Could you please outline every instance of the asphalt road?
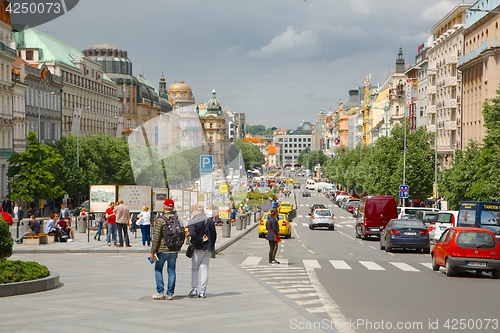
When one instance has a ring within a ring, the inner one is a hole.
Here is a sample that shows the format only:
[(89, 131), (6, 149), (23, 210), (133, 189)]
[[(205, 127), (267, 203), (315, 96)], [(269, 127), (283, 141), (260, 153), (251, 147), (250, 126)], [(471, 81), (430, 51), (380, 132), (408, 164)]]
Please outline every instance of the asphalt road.
[[(311, 198), (302, 198), (297, 189), (298, 209), (297, 216), (293, 222), (292, 238), (281, 242), (277, 258), (288, 268), (307, 275), (315, 290), (313, 297), (318, 298), (325, 307), (319, 318), (333, 318), (342, 332), (444, 332), (448, 331), (471, 332), (496, 332), (500, 330), (500, 312), (498, 308), (500, 296), (500, 281), (491, 279), (490, 274), (463, 273), (456, 277), (447, 277), (442, 269), (438, 272), (431, 271), (430, 256), (412, 251), (401, 251), (389, 253), (380, 250), (378, 239), (364, 241), (354, 238), (354, 220), (349, 213), (337, 207), (323, 195), (314, 193)], [(226, 250), (224, 254), (264, 279), (269, 279), (269, 268), (267, 264), (268, 243), (258, 238), (256, 231), (251, 233)], [(308, 209), (312, 203), (324, 203), (335, 213), (335, 230), (308, 230)], [(286, 286), (273, 279), (274, 286), (286, 291)]]

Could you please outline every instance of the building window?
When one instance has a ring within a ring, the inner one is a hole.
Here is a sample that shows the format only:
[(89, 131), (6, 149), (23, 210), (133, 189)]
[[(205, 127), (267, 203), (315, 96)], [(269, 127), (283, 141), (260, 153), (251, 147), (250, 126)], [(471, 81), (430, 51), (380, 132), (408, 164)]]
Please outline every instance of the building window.
[(34, 59), (34, 51), (32, 50), (27, 50), (26, 53), (26, 61), (33, 61)]
[(424, 107), (420, 107), (419, 115), (420, 117), (424, 117)]
[(396, 106), (396, 116), (399, 116), (399, 106)]

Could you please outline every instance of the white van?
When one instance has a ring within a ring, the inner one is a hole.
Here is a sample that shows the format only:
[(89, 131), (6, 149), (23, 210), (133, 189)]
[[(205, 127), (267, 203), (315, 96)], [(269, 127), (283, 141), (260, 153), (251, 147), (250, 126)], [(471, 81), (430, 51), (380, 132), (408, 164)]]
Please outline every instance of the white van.
[(311, 190), (315, 190), (315, 188), (316, 182), (312, 180), (307, 180), (306, 185), (306, 189)]
[(314, 189), (315, 190), (319, 192), (321, 191), (325, 191), (332, 190), (334, 189), (333, 184), (328, 183), (324, 182), (319, 182), (315, 184)]

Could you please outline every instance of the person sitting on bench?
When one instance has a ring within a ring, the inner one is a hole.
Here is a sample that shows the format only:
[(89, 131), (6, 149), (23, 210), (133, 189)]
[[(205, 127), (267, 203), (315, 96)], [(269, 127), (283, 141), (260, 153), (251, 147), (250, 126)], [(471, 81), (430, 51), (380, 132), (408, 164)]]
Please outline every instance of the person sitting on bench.
[(61, 231), (57, 228), (57, 224), (58, 214), (51, 214), (46, 226), (45, 233), (48, 234), (53, 234), (54, 236), (54, 241), (56, 242), (60, 242), (61, 238)]
[(41, 227), (40, 223), (36, 220), (35, 215), (31, 215), (30, 218), (30, 222), (28, 231), (22, 235), (20, 239), (16, 240), (17, 245), (18, 244), (22, 244), (25, 236), (30, 235), (39, 234), (41, 231)]

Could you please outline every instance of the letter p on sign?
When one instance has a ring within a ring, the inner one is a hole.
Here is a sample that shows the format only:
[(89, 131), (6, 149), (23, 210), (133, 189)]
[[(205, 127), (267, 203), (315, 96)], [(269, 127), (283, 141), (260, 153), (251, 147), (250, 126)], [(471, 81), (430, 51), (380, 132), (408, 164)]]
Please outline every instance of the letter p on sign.
[(200, 174), (209, 174), (213, 172), (213, 156), (211, 155), (201, 155), (200, 158)]

